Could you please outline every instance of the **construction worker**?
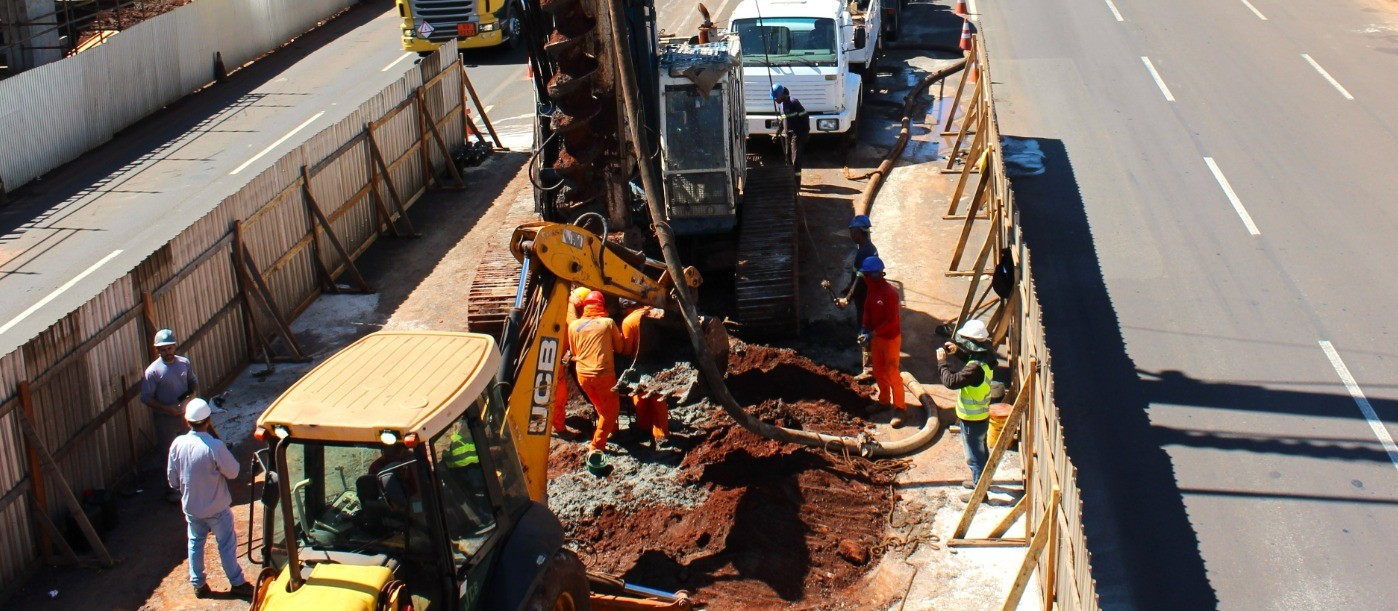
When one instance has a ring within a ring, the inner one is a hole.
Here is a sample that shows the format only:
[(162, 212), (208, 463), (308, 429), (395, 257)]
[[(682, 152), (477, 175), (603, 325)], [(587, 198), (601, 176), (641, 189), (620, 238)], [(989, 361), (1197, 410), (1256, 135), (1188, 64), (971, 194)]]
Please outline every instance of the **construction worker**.
[[(184, 402), (197, 394), (198, 380), (188, 358), (176, 354), (177, 344), (174, 332), (169, 329), (160, 329), (154, 336), (153, 345), (159, 357), (145, 369), (141, 389), (141, 400), (153, 410), (152, 418), (160, 450), (164, 452), (170, 448), (172, 442), (186, 431)], [(174, 504), (181, 500), (177, 490), (167, 490), (166, 500)]]
[(779, 120), (776, 134), (778, 138), (784, 137), (785, 151), (788, 161), (792, 164), (797, 188), (801, 186), (803, 150), (805, 142), (809, 138), (810, 128), (808, 113), (800, 101), (791, 96), (789, 90), (781, 84), (772, 84), (771, 95)]
[(591, 291), (584, 301), (582, 315), (569, 325), (568, 340), (579, 385), (592, 403), (598, 414), (598, 421), (591, 443), (592, 452), (604, 451), (608, 438), (618, 427), (619, 397), (615, 390), (616, 376), (614, 367), (616, 348), (624, 343), (615, 321), (608, 317), (603, 294), (597, 291)]
[[(861, 267), (867, 258), (879, 256), (870, 236), (872, 227), (869, 217), (865, 215), (855, 215), (848, 224), (850, 238), (856, 246), (850, 268), (851, 272), (849, 284), (842, 297), (835, 300), (835, 305), (840, 309), (846, 309), (851, 303), (855, 306), (857, 323), (862, 324), (864, 312), (864, 303), (866, 295), (866, 286), (862, 279)], [(866, 346), (862, 346), (861, 350), (863, 370), (855, 379), (859, 381), (865, 381), (873, 378), (870, 360), (870, 354)], [(830, 282), (826, 280), (821, 283), (826, 289), (830, 289)]]
[[(555, 378), (555, 398), (551, 422), (551, 427), (556, 436), (567, 439), (576, 439), (580, 436), (580, 432), (567, 427), (566, 421), (569, 392), (566, 374), (561, 374)], [(593, 290), (586, 287), (577, 287), (570, 293), (565, 325), (569, 327), (577, 319), (583, 306), (583, 302)], [(567, 335), (565, 332), (563, 366), (565, 371), (570, 365), (570, 359), (567, 355)]]
[[(964, 323), (954, 335), (952, 342), (948, 342), (936, 350), (941, 384), (949, 389), (959, 391), (955, 409), (960, 422), (964, 453), (972, 476), (971, 480), (963, 482), (964, 487), (973, 488), (980, 478), (989, 456), (986, 441), (989, 424), (993, 368), (996, 362), (989, 332), (985, 324), (976, 318)], [(955, 356), (963, 363), (958, 370), (948, 356)]]
[[(669, 438), (669, 423), (668, 406), (663, 393), (653, 389), (638, 387), (632, 396), (635, 413), (633, 425), (643, 439), (647, 437), (651, 439), (653, 448), (658, 451), (671, 449)], [(621, 299), (620, 303), (623, 313), (623, 320), (621, 324), (622, 346), (617, 350), (620, 355), (633, 358), (632, 367), (641, 354), (642, 328), (645, 317), (657, 317), (661, 310), (626, 299)]]
[(885, 265), (879, 257), (872, 256), (865, 259), (860, 268), (867, 290), (859, 340), (861, 345), (870, 346), (871, 363), (878, 390), (877, 402), (872, 408), (879, 411), (891, 403), (896, 412), (889, 424), (895, 428), (903, 426), (906, 409), (906, 401), (901, 378), (901, 310), (899, 293), (885, 278)]
[(176, 438), (169, 448), (167, 462), (167, 481), (171, 488), (179, 491), (181, 507), (187, 521), (187, 549), (191, 585), (197, 598), (210, 598), (212, 591), (206, 580), (204, 564), (205, 543), (211, 532), (215, 537), (222, 566), (231, 586), (229, 593), (236, 597), (251, 598), (253, 588), (247, 581), (238, 560), (237, 541), (228, 482), (239, 475), (239, 463), (222, 441), (209, 433), (212, 410), (203, 399), (193, 398), (186, 402), (182, 418), (186, 422), (189, 432)]

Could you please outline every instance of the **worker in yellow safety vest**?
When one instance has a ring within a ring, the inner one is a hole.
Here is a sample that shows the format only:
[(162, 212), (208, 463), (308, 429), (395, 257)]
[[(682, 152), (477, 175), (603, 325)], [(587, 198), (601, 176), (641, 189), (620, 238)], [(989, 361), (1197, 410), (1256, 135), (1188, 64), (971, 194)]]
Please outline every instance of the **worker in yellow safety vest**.
[[(986, 439), (989, 426), (991, 395), (991, 386), (996, 360), (988, 328), (981, 320), (973, 319), (966, 322), (955, 334), (952, 342), (947, 342), (936, 350), (941, 384), (949, 389), (959, 391), (955, 408), (960, 423), (963, 448), (972, 478), (963, 482), (963, 487), (973, 488), (981, 477), (988, 458)], [(959, 369), (955, 369), (949, 355), (957, 358), (962, 363)]]

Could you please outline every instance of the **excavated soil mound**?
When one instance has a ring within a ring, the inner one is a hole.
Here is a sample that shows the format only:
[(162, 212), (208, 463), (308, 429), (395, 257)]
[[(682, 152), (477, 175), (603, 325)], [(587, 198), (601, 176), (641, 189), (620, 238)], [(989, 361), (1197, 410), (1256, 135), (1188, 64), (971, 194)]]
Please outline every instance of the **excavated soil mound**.
[[(643, 505), (623, 497), (565, 525), (590, 569), (619, 575), (632, 582), (651, 587), (690, 591), (711, 609), (754, 609), (819, 608), (854, 599), (860, 578), (875, 561), (892, 502), (891, 474), (868, 468), (869, 463), (763, 439), (734, 424), (718, 408), (703, 404), (682, 408), (712, 411), (709, 427), (696, 432), (680, 462), (660, 475), (693, 494), (674, 504), (663, 498), (648, 498)], [(852, 413), (867, 403), (848, 377), (784, 350), (750, 346), (731, 357), (729, 384), (741, 402), (762, 402), (751, 412), (764, 420), (800, 428), (846, 434), (859, 432), (864, 426)], [(555, 461), (572, 464), (579, 459), (574, 452), (555, 448)], [(560, 493), (556, 484), (550, 491), (551, 499)]]

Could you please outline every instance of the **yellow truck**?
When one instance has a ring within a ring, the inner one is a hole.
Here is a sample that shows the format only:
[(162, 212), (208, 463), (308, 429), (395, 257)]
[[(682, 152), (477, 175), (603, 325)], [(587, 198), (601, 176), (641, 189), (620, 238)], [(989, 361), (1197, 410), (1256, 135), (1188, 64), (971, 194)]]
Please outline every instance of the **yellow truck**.
[(519, 37), (521, 29), (519, 0), (395, 0), (398, 13), (402, 19), (401, 42), (406, 51), (424, 54), (431, 52), (443, 42), (456, 39), (459, 50), (500, 46), (511, 47)]
[[(382, 331), (365, 336), (326, 360), (285, 391), (257, 420), (254, 436), (266, 446), (256, 452), (264, 473), (260, 526), (251, 537), (260, 541), (262, 571), (255, 582), (252, 611), (424, 611), (429, 609), (562, 611), (687, 610), (693, 607), (687, 594), (657, 591), (587, 571), (576, 555), (564, 546), (564, 528), (546, 505), (549, 412), (562, 363), (558, 337), (565, 325), (568, 287), (574, 282), (650, 304), (665, 305), (676, 288), (657, 263), (607, 242), (579, 226), (535, 222), (518, 228), (510, 244), (545, 299), (522, 326), (516, 317), (503, 350), (491, 336), (469, 332)], [(716, 344), (727, 348), (721, 325), (712, 323)], [(698, 277), (686, 277), (686, 291), (698, 284)]]

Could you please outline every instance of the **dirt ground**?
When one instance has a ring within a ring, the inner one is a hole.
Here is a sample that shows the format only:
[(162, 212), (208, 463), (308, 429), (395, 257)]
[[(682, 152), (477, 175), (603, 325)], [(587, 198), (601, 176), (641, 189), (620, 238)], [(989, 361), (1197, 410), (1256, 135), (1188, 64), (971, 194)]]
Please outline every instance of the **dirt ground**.
[[(872, 463), (774, 444), (743, 431), (709, 403), (698, 400), (671, 409), (678, 453), (657, 453), (623, 442), (608, 477), (599, 479), (581, 468), (582, 443), (556, 440), (551, 457), (550, 505), (569, 528), (570, 543), (592, 568), (617, 573), (643, 585), (692, 591), (714, 608), (871, 609), (997, 608), (1023, 556), (1023, 548), (948, 548), (944, 544), (961, 513), (960, 482), (968, 476), (957, 435), (946, 430), (905, 462)], [(861, 144), (848, 152), (814, 144), (801, 199), (803, 335), (774, 349), (755, 345), (734, 351), (728, 384), (761, 419), (832, 433), (868, 432), (886, 439), (910, 435), (921, 419), (898, 431), (888, 428), (886, 413), (867, 419), (860, 411), (869, 390), (848, 378), (859, 367), (852, 310), (836, 310), (819, 283), (828, 277), (839, 289), (847, 276), (843, 254), (852, 250), (845, 228), (863, 183), (845, 178), (872, 169), (894, 140), (897, 105), (920, 76), (951, 61), (903, 52), (890, 54), (862, 114)], [(484, 249), (515, 202), (529, 194), (522, 153), (505, 153), (466, 173), (475, 188), (465, 193), (432, 193), (411, 210), (422, 239), (381, 241), (362, 260), (362, 271), (380, 292), (372, 295), (325, 295), (297, 320), (293, 328), (318, 360), (376, 328), (465, 329), (465, 295)], [(943, 100), (923, 105), (914, 136), (873, 207), (874, 240), (903, 296), (903, 368), (923, 383), (945, 410), (954, 396), (935, 384), (935, 326), (954, 317), (967, 290), (966, 279), (944, 275), (960, 223), (941, 219), (956, 175), (943, 175), (936, 164), (946, 143), (935, 127), (948, 104)], [(159, 473), (147, 470), (120, 501), (121, 524), (109, 537), (121, 564), (110, 570), (44, 569), (6, 605), (26, 609), (117, 609), (245, 609), (244, 601), (193, 599), (187, 581), (182, 516), (161, 498)], [(232, 396), (214, 420), (244, 462), (253, 444), (248, 437), (257, 414), (310, 367), (279, 365), (270, 374), (254, 364), (232, 386)], [(905, 40), (951, 40), (961, 21), (948, 21), (949, 4), (911, 3), (904, 20)], [(247, 544), (247, 475), (233, 487), (240, 540)], [(994, 505), (981, 510), (971, 535), (987, 531), (1009, 508)], [(575, 398), (568, 422), (578, 428), (590, 427), (590, 408)], [(1012, 454), (997, 475), (997, 482), (1018, 479), (1018, 457)], [(209, 579), (217, 591), (228, 586), (212, 560)], [(1021, 609), (1039, 606), (1032, 583)], [(244, 569), (251, 577), (254, 565), (244, 556)], [(955, 77), (945, 84), (948, 97), (956, 85)], [(1023, 533), (1022, 520), (1009, 534)], [(1014, 494), (1015, 484), (997, 488)]]

